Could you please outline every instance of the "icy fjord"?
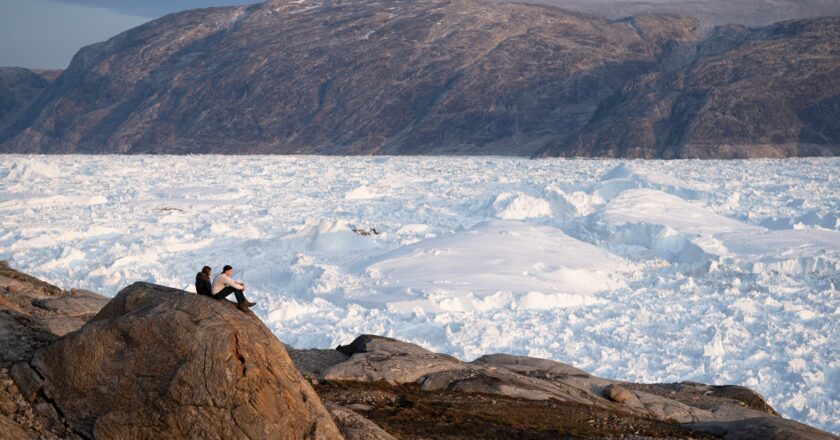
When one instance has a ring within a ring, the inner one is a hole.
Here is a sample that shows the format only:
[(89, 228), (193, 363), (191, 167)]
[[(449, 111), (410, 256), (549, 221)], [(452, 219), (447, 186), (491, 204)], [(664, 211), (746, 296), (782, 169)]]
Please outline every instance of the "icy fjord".
[(460, 158), (213, 156), (34, 156), (0, 155), (0, 256), (18, 268), (66, 288), (81, 287), (111, 296), (132, 281), (143, 280), (191, 290), (195, 273), (204, 265), (232, 264), (258, 304), (256, 311), (284, 342), (299, 347), (332, 347), (365, 332), (388, 335), (469, 359), (494, 351), (551, 358), (575, 365), (597, 375), (634, 381), (693, 381), (742, 384), (760, 391), (783, 415), (840, 433), (840, 176), (840, 159), (700, 161), (536, 160), (480, 157)]

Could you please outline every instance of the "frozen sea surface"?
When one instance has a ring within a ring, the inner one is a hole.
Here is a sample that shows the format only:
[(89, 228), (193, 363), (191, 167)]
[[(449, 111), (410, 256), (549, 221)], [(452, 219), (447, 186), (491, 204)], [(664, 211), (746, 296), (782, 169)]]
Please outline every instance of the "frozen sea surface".
[[(132, 281), (143, 280), (191, 290), (195, 274), (202, 265), (233, 264), (259, 306), (255, 310), (281, 340), (298, 347), (333, 347), (363, 333), (385, 334), (469, 360), (487, 353), (500, 352), (556, 359), (605, 377), (645, 382), (686, 380), (747, 385), (761, 392), (782, 415), (840, 433), (840, 159), (713, 161), (534, 160), (503, 158), (391, 158), (164, 156), (32, 156), (0, 155), (0, 258), (11, 259), (13, 266), (66, 288), (83, 287), (111, 296)], [(359, 235), (352, 230), (376, 230), (379, 234)]]

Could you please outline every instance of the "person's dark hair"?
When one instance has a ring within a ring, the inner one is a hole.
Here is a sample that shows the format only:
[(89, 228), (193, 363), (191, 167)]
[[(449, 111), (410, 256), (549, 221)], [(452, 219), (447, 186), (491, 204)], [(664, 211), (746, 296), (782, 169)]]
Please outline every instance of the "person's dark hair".
[(225, 272), (229, 270), (233, 269), (232, 266), (228, 265), (225, 265), (223, 268), (222, 272)]
[(202, 273), (209, 276), (212, 271), (212, 269), (208, 266), (204, 266), (201, 270)]

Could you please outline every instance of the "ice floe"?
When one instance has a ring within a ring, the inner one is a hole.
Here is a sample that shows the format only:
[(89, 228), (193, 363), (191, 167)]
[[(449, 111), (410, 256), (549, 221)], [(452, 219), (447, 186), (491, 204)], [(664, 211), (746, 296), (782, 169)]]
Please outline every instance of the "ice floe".
[[(366, 268), (383, 301), (389, 303), (392, 310), (412, 310), (419, 307), (427, 311), (456, 311), (489, 310), (495, 307), (510, 306), (515, 300), (521, 307), (543, 309), (592, 303), (591, 293), (624, 287), (623, 274), (630, 270), (630, 266), (625, 260), (588, 243), (570, 237), (557, 228), (514, 221), (493, 220), (481, 223), (467, 230), (405, 246), (376, 258)], [(435, 297), (419, 299), (412, 297), (432, 293), (445, 299), (437, 302)], [(500, 293), (511, 293), (506, 297), (493, 296)]]

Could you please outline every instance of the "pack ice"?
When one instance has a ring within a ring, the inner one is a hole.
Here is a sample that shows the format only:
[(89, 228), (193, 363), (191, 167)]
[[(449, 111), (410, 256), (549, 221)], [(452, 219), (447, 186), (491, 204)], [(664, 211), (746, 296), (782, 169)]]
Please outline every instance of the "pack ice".
[(576, 365), (597, 375), (636, 381), (696, 381), (743, 384), (760, 391), (782, 414), (836, 433), (840, 432), (840, 331), (837, 324), (840, 313), (840, 187), (838, 159), (692, 161), (534, 160), (485, 157), (451, 158), (215, 156), (34, 156), (0, 155), (0, 256), (20, 269), (64, 287), (80, 287), (111, 295), (130, 282), (142, 280), (189, 289), (200, 266), (232, 264), (258, 306), (256, 310), (283, 341), (298, 347), (333, 347), (363, 333), (384, 334), (467, 359), (496, 352), (551, 358)]

